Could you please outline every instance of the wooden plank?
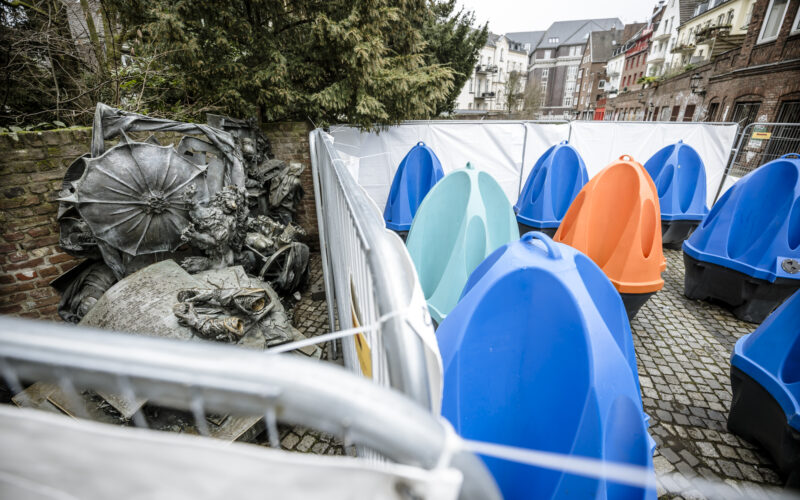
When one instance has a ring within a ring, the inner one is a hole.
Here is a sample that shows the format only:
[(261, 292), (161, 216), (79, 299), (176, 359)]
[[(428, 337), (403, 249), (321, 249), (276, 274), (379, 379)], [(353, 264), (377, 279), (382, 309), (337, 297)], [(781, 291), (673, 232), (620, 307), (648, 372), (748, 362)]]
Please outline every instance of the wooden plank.
[(86, 418), (103, 423), (118, 424), (122, 423), (118, 418), (110, 414), (100, 407), (97, 401), (93, 401), (91, 396), (87, 394), (80, 394), (73, 398), (69, 398), (59, 387), (48, 396), (49, 402), (68, 415), (74, 418)]
[(54, 405), (48, 400), (49, 396), (58, 389), (57, 385), (40, 382), (36, 382), (21, 392), (12, 397), (12, 402), (19, 407), (32, 408), (62, 415), (64, 414)]
[(97, 390), (96, 392), (112, 406), (128, 421), (147, 401), (145, 398), (135, 398), (132, 400), (128, 399), (116, 394), (107, 392), (108, 391)]
[(209, 436), (228, 441), (250, 441), (263, 431), (265, 427), (262, 418), (257, 416), (228, 416), (219, 426), (209, 425)]

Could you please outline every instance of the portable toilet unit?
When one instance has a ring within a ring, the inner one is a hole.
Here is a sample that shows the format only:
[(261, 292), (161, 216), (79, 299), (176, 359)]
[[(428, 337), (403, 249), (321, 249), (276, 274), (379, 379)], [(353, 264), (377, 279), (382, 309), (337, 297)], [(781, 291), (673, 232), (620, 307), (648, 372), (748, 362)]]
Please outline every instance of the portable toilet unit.
[(514, 208), (521, 234), (532, 230), (543, 232), (552, 238), (570, 205), (579, 192), (588, 181), (588, 174), (584, 163), (579, 153), (566, 140), (551, 147), (538, 159), (530, 173)]
[(630, 156), (624, 154), (620, 159), (610, 164), (587, 183), (574, 200), (554, 238), (583, 252), (601, 268), (622, 297), (629, 319), (633, 318), (648, 298), (662, 288), (664, 284), (660, 273), (667, 267), (662, 248), (659, 204), (655, 185), (643, 167)]
[(722, 196), (699, 227), (683, 245), (684, 259), (686, 264), (685, 295), (692, 299), (719, 301), (731, 308), (734, 315), (741, 320), (760, 323), (800, 286), (800, 154), (783, 156), (760, 167), (743, 177)]
[(733, 396), (728, 421), (728, 427), (730, 431), (752, 442), (760, 444), (769, 453), (789, 487), (800, 489), (800, 292), (796, 292), (761, 324), (755, 332), (744, 336), (737, 341), (731, 361), (731, 381)]
[(407, 248), (415, 266), (432, 317), (437, 324), (441, 322), (455, 305), (470, 274), (487, 255), (504, 244), (520, 238), (511, 205), (500, 186), (490, 174), (476, 170), (468, 163), (466, 167), (450, 173), (434, 186), (422, 202), (414, 218), (407, 240)]
[[(600, 459), (643, 467), (654, 480), (652, 457), (655, 446), (647, 431), (648, 418), (643, 411), (631, 331), (622, 301), (606, 276), (589, 258), (569, 246), (554, 242), (543, 233), (531, 232), (491, 253), (470, 276), (460, 301), (436, 331), (444, 366), (443, 414), (463, 438), (540, 451)], [(655, 489), (644, 489), (488, 457), (483, 458), (507, 500), (536, 498), (655, 499)]]
[(384, 218), (387, 228), (400, 232), (406, 232), (410, 229), (413, 218), (420, 204), (430, 190), (444, 175), (440, 161), (431, 148), (420, 141), (404, 157), (395, 173), (384, 211)]
[(698, 153), (690, 146), (681, 140), (658, 151), (643, 165), (654, 182), (658, 195), (661, 214), (662, 242), (665, 247), (679, 250), (681, 245), (695, 229), (707, 214), (706, 197), (707, 192), (705, 167)]

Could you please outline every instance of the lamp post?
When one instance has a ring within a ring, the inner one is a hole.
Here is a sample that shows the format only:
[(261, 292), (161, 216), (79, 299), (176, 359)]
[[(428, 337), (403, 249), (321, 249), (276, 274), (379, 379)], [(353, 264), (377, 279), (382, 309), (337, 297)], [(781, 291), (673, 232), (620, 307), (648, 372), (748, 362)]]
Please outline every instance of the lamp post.
[(690, 88), (692, 93), (695, 94), (704, 95), (706, 92), (705, 88), (702, 86), (702, 82), (703, 78), (699, 73), (695, 73), (690, 79)]

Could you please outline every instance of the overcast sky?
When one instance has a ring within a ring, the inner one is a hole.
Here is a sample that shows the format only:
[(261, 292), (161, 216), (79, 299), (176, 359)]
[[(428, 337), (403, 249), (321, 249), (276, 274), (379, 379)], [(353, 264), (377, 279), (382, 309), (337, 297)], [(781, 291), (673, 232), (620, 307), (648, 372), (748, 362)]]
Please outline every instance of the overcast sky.
[(488, 21), (490, 30), (498, 35), (509, 32), (545, 30), (555, 21), (582, 19), (619, 17), (624, 23), (643, 22), (650, 14), (657, 0), (459, 0), (459, 3), (468, 9), (474, 11), (479, 24)]

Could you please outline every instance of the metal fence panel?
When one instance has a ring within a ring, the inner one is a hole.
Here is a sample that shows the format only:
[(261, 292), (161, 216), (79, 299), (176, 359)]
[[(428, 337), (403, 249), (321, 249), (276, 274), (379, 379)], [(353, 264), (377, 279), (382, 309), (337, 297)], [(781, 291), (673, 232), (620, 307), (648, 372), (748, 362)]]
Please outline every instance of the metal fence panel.
[(399, 237), (386, 229), (380, 212), (365, 192), (356, 182), (332, 145), (330, 137), (320, 129), (310, 133), (312, 165), (328, 302), (332, 330), (345, 329), (368, 325), (378, 325), (374, 330), (342, 339), (345, 366), (359, 373), (370, 372), (375, 382), (395, 388), (426, 408), (438, 414), (441, 397), (442, 376), (440, 359), (429, 314), (412, 264)]
[(747, 125), (739, 132), (735, 146), (731, 153), (722, 183), (721, 183), (714, 201), (718, 199), (724, 190), (737, 180), (763, 165), (787, 154), (800, 154), (800, 123), (765, 123), (755, 122)]

